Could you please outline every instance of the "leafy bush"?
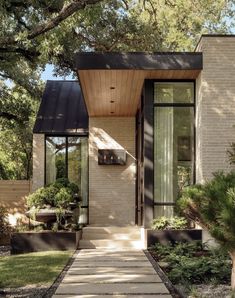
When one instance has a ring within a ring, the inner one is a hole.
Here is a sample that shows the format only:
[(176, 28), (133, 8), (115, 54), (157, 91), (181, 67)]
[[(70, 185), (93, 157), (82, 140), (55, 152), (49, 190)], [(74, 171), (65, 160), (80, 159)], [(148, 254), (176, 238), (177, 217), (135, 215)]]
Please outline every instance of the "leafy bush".
[(60, 189), (55, 196), (56, 207), (65, 208), (66, 208), (70, 205), (68, 204), (73, 201), (73, 196), (72, 196), (70, 191), (69, 188), (66, 188), (64, 187)]
[(178, 243), (174, 245), (170, 244), (166, 246), (164, 245), (158, 244), (151, 248), (157, 256), (158, 260), (166, 262), (168, 265), (166, 269), (169, 279), (175, 284), (198, 284), (210, 282), (217, 283), (227, 283), (230, 279), (231, 270), (230, 267), (230, 262), (228, 254), (221, 249), (215, 249), (209, 250), (205, 249), (206, 247), (199, 242), (194, 242), (190, 243)]
[(3, 207), (0, 206), (0, 239), (2, 236), (6, 236), (10, 234), (11, 230), (10, 224), (9, 223), (7, 219), (7, 210)]
[(70, 183), (68, 179), (62, 178), (58, 179), (57, 179), (55, 183), (48, 185), (50, 186), (43, 187), (37, 190), (32, 194), (30, 194), (27, 198), (27, 203), (28, 207), (33, 208), (31, 207), (40, 208), (44, 208), (48, 205), (52, 206), (50, 207), (66, 208), (69, 206), (69, 202), (72, 202), (74, 196), (76, 192), (77, 194), (79, 190), (77, 185), (73, 183)]
[(171, 229), (184, 229), (188, 227), (188, 223), (186, 219), (184, 217), (180, 217), (174, 216), (176, 217), (169, 218), (165, 217), (161, 217), (153, 220), (152, 224), (152, 228), (156, 230)]

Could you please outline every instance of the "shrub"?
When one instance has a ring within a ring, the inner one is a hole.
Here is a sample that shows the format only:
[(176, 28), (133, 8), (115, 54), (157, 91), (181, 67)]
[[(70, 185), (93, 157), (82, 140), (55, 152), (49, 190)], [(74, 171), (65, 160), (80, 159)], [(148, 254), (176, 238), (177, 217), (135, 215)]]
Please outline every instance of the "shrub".
[(73, 201), (73, 197), (75, 193), (78, 193), (79, 189), (77, 185), (73, 183), (70, 183), (68, 179), (62, 178), (59, 179), (57, 179), (55, 183), (48, 185), (50, 186), (43, 187), (37, 190), (32, 194), (30, 194), (27, 198), (27, 203), (28, 207), (33, 208), (31, 207), (40, 208), (38, 209), (43, 208), (49, 205), (52, 207), (64, 208), (68, 208), (68, 203)]
[(55, 196), (55, 206), (61, 208), (68, 208), (69, 204), (69, 203), (73, 201), (73, 196), (71, 194), (70, 190), (67, 188), (64, 187), (60, 189)]
[(187, 218), (195, 221), (208, 230), (211, 235), (228, 251), (231, 258), (233, 266), (231, 279), (232, 283), (232, 289), (235, 290), (235, 215), (235, 172), (233, 171), (227, 174), (220, 172), (215, 173), (213, 179), (204, 185), (189, 187), (182, 191), (182, 195), (177, 202), (178, 207)]
[(183, 217), (178, 217), (176, 216), (171, 218), (161, 217), (153, 220), (152, 224), (152, 228), (156, 230), (169, 229), (184, 229), (188, 227), (188, 223), (186, 219)]
[(30, 207), (43, 208), (47, 205), (49, 205), (53, 207), (55, 206), (55, 198), (56, 194), (58, 191), (59, 190), (52, 185), (51, 185), (47, 187), (43, 187), (37, 190), (32, 194), (30, 194), (27, 198), (27, 205)]
[(200, 242), (195, 241), (190, 243), (181, 243), (165, 245), (158, 244), (153, 247), (152, 248), (157, 255), (158, 259), (167, 263), (168, 265), (166, 269), (167, 270), (167, 274), (171, 281), (175, 284), (198, 284), (210, 282), (217, 283), (227, 283), (230, 279), (230, 265), (229, 258), (228, 254), (224, 252), (221, 248), (213, 249), (209, 250)]

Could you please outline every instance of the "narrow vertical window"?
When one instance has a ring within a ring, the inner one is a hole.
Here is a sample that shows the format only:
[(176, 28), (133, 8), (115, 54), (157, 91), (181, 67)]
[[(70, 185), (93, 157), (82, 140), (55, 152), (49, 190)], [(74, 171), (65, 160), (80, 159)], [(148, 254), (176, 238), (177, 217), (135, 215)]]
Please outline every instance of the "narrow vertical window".
[(154, 94), (154, 176), (154, 217), (166, 216), (170, 217), (174, 215), (174, 204), (180, 190), (193, 182), (194, 146), (194, 84), (190, 82), (178, 83), (155, 83)]
[(64, 137), (47, 137), (46, 140), (46, 183), (47, 185), (57, 180), (55, 179), (61, 178), (65, 178), (66, 176), (66, 138)]

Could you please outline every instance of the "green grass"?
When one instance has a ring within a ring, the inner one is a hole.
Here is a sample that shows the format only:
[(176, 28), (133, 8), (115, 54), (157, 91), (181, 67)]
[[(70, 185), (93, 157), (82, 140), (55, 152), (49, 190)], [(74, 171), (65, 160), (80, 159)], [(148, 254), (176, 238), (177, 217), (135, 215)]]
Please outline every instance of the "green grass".
[(66, 264), (69, 258), (73, 253), (72, 251), (49, 251), (45, 252), (40, 252), (23, 254), (4, 257), (0, 257), (0, 288), (11, 287), (22, 287), (28, 285), (44, 285), (51, 284), (55, 279)]

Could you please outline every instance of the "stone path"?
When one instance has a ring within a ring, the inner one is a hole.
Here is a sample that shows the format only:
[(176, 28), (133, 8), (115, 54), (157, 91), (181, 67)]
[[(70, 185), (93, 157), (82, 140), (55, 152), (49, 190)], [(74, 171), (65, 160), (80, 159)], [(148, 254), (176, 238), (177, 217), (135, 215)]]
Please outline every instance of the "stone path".
[(112, 297), (127, 298), (168, 298), (172, 297), (162, 281), (143, 252), (135, 250), (129, 251), (126, 250), (114, 251), (102, 249), (85, 249), (79, 251), (75, 257), (75, 259), (58, 288), (53, 298), (108, 298)]

